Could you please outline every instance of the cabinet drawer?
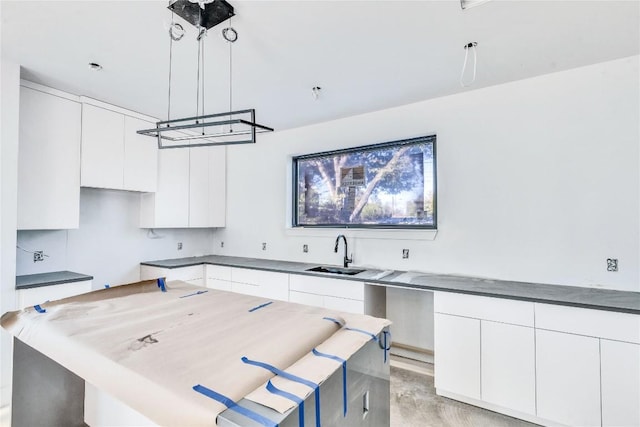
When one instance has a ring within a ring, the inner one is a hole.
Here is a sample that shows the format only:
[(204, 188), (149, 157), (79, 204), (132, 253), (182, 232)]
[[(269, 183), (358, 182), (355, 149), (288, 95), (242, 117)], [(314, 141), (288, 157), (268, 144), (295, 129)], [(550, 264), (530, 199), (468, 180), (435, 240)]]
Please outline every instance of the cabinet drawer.
[(534, 327), (534, 303), (530, 302), (461, 294), (445, 292), (434, 292), (434, 311), (439, 313), (455, 315), (511, 324)]
[(288, 281), (288, 274), (282, 273), (251, 269), (231, 268), (231, 281), (238, 283), (242, 283), (255, 285), (259, 285), (286, 280)]
[(262, 297), (260, 286), (256, 285), (231, 282), (231, 291), (242, 294)]
[(17, 291), (19, 303), (18, 304), (20, 309), (49, 301), (53, 301), (81, 294), (89, 292), (92, 290), (92, 281), (84, 281), (65, 283), (57, 285), (37, 287), (38, 288), (22, 289)]
[(142, 265), (140, 267), (140, 280), (152, 280), (156, 279), (160, 277), (166, 277), (168, 273), (169, 269), (152, 266)]
[(290, 291), (289, 296), (289, 301), (295, 303), (307, 305), (317, 307), (324, 307), (324, 297), (320, 295), (306, 293), (302, 292), (294, 291)]
[(224, 280), (208, 278), (206, 283), (208, 288), (221, 290), (226, 291), (232, 291), (232, 282)]
[(344, 312), (359, 314), (364, 314), (364, 301), (358, 300), (328, 296), (324, 296), (324, 307), (328, 309), (333, 310)]
[(356, 300), (364, 301), (364, 282), (328, 278), (324, 278), (302, 275), (297, 275), (291, 274), (289, 286), (291, 290), (321, 295), (325, 295)]
[(191, 282), (203, 278), (203, 265), (197, 265), (195, 266), (183, 267), (170, 269), (167, 273), (167, 280), (179, 280)]
[(206, 273), (206, 277), (210, 279), (218, 279), (227, 281), (231, 281), (231, 267), (215, 265), (210, 265), (205, 265)]
[(554, 305), (535, 303), (536, 328), (609, 339), (623, 341), (640, 344), (640, 316), (631, 314)]

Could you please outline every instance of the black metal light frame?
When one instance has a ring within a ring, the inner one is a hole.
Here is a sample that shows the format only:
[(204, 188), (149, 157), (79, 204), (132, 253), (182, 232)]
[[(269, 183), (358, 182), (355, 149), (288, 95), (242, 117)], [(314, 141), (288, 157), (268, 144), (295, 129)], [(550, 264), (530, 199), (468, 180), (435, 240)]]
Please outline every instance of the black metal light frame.
[[(198, 147), (220, 145), (248, 144), (256, 142), (256, 133), (273, 132), (273, 128), (256, 123), (254, 109), (232, 111), (205, 115), (204, 94), (204, 76), (202, 86), (200, 86), (200, 61), (204, 59), (204, 51), (201, 56), (200, 50), (207, 30), (227, 20), (235, 15), (233, 6), (223, 0), (214, 0), (201, 8), (200, 4), (187, 0), (174, 0), (168, 7), (172, 12), (199, 29), (198, 44), (198, 95), (202, 94), (202, 115), (197, 101), (196, 116), (176, 119), (171, 119), (171, 75), (172, 49), (173, 41), (181, 38), (175, 38), (171, 34), (169, 54), (169, 83), (167, 120), (157, 122), (155, 128), (137, 130), (138, 134), (157, 138), (158, 149)], [(224, 38), (231, 43), (237, 41), (237, 33), (230, 25), (223, 33)], [(231, 73), (230, 76), (230, 87), (229, 110), (231, 110)], [(229, 38), (225, 32), (232, 31), (235, 37)], [(201, 69), (204, 75), (204, 63)], [(231, 49), (229, 54), (231, 59)]]
[[(272, 128), (255, 123), (255, 109), (243, 110), (177, 119), (157, 122), (156, 127), (137, 131), (138, 134), (157, 137), (159, 149), (193, 147), (217, 145), (230, 145), (256, 143), (256, 133), (271, 132)], [(205, 132), (207, 128), (228, 126), (228, 130), (217, 132)], [(207, 142), (182, 144), (181, 141), (202, 140)], [(241, 118), (248, 115), (250, 119)], [(199, 131), (194, 133), (188, 130), (194, 130)], [(247, 139), (242, 138), (247, 135)]]

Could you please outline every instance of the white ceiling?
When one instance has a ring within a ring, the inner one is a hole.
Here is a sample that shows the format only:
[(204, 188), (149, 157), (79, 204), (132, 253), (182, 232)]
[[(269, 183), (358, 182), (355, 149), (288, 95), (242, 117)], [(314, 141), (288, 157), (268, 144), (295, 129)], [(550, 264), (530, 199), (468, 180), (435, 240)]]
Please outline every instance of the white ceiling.
[[(640, 1), (492, 1), (463, 12), (458, 0), (425, 1), (230, 1), (237, 12), (231, 23), (240, 35), (233, 47), (233, 109), (256, 108), (257, 121), (280, 130), (396, 106), (580, 66), (638, 54), (640, 42)], [(21, 63), (23, 78), (80, 95), (85, 95), (166, 120), (169, 37), (164, 26), (170, 19), (166, 1), (2, 1), (2, 57)], [(188, 33), (174, 48), (172, 99), (172, 118), (195, 114), (196, 94), (196, 55), (195, 28), (185, 23)], [(229, 111), (229, 47), (220, 34), (223, 24), (210, 30), (206, 44), (206, 113)], [(463, 44), (478, 41), (478, 70), (475, 85), (462, 89), (459, 79), (464, 56)], [(98, 61), (105, 69), (92, 73), (86, 64)], [(313, 101), (311, 87), (322, 86), (321, 99)]]

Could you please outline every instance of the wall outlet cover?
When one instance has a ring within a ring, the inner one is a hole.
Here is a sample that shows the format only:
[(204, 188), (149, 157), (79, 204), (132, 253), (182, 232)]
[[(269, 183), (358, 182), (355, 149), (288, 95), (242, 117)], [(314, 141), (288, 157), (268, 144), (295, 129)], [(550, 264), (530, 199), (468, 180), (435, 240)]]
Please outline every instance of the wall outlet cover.
[(402, 254), (402, 258), (404, 259), (408, 259), (409, 257), (409, 249), (403, 249)]
[(303, 244), (303, 253), (308, 253), (308, 246), (307, 244)]

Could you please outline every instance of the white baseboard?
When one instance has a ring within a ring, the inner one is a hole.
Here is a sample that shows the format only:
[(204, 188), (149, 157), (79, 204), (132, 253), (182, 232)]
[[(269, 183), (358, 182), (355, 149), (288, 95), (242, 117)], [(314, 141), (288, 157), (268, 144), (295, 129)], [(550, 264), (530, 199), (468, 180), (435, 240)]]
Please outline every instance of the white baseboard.
[(437, 395), (455, 400), (505, 415), (533, 423), (548, 427), (567, 427), (566, 425), (540, 418), (534, 415), (524, 413), (506, 408), (483, 401), (471, 398), (446, 391), (440, 389), (436, 389), (436, 393)]

